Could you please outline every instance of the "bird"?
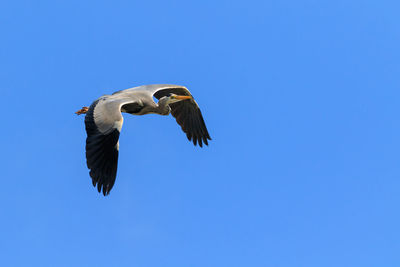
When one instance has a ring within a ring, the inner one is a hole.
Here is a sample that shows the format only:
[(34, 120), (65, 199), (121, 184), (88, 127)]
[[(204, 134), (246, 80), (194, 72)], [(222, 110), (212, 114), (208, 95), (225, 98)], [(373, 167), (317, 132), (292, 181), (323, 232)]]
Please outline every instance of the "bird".
[[(93, 185), (101, 193), (105, 196), (109, 194), (115, 183), (117, 172), (119, 149), (119, 138), (123, 123), (123, 118), (122, 113), (137, 115), (153, 114), (166, 115), (172, 114), (186, 135), (188, 140), (193, 142), (193, 144), (203, 147), (203, 143), (208, 146), (208, 142), (211, 138), (204, 121), (200, 108), (187, 88), (179, 85), (165, 84), (150, 84), (117, 91), (110, 95), (104, 95), (97, 99), (88, 107), (83, 107), (75, 113), (78, 115), (85, 114), (85, 127), (87, 135), (86, 142), (86, 162)], [(153, 99), (156, 98), (158, 102)]]

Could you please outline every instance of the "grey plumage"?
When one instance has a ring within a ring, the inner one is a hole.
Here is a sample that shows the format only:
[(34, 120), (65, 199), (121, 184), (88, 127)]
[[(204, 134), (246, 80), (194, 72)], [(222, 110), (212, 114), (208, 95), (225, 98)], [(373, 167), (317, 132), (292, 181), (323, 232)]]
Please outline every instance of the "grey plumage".
[[(118, 140), (121, 129), (122, 129), (123, 119), (121, 112), (129, 113), (135, 115), (143, 115), (151, 113), (163, 115), (172, 114), (185, 133), (189, 141), (192, 141), (194, 145), (198, 144), (201, 148), (203, 143), (207, 145), (211, 139), (203, 119), (200, 109), (190, 93), (185, 87), (177, 85), (158, 84), (154, 85), (146, 85), (115, 92), (111, 95), (105, 95), (94, 101), (87, 111), (85, 119), (85, 125), (87, 134), (86, 145), (86, 153), (87, 165), (90, 170), (90, 174), (94, 186), (105, 195), (109, 194), (115, 182), (117, 170), (119, 144)], [(158, 99), (158, 103), (154, 103), (153, 96)]]

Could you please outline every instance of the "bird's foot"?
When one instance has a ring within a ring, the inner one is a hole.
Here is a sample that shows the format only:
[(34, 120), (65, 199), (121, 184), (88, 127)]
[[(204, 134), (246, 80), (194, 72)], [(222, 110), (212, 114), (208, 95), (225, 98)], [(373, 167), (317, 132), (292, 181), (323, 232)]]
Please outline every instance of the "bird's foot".
[(78, 115), (79, 115), (87, 113), (87, 112), (89, 108), (87, 107), (82, 107), (82, 109), (81, 109), (76, 112), (74, 113)]

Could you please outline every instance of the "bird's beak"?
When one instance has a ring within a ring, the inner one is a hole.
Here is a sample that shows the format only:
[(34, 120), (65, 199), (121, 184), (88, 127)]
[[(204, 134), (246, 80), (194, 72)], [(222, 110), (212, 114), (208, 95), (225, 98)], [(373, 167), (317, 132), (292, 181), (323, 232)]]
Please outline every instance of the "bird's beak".
[(180, 100), (192, 99), (192, 97), (190, 96), (186, 96), (176, 95), (171, 98), (175, 99)]

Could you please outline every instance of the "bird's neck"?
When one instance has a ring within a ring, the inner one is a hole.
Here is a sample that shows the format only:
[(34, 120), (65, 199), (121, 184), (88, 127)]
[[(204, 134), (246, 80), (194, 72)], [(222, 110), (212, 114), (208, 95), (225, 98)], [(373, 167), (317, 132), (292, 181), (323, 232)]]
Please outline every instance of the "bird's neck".
[(171, 111), (171, 108), (169, 106), (168, 99), (163, 98), (159, 100), (159, 101), (156, 105), (156, 113), (163, 115), (169, 115)]

